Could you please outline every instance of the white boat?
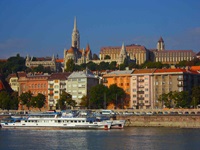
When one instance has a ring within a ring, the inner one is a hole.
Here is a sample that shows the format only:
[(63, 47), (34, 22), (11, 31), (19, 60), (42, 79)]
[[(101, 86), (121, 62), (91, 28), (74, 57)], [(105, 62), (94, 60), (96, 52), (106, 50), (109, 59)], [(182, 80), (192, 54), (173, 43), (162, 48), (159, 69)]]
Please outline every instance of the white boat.
[(97, 120), (96, 117), (83, 117), (73, 116), (75, 117), (62, 116), (62, 114), (58, 113), (41, 113), (37, 114), (33, 114), (27, 115), (27, 117), (22, 119), (16, 120), (11, 121), (13, 122), (5, 122), (1, 123), (1, 127), (4, 128), (62, 128), (67, 129), (67, 128), (86, 129), (103, 129), (107, 130), (110, 129), (111, 125), (111, 121), (106, 122)]

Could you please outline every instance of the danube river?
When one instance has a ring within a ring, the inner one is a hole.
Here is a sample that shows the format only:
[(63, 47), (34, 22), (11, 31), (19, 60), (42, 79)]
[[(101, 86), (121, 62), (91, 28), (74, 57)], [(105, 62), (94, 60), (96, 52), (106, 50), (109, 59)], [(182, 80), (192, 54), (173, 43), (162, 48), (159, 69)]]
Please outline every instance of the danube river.
[(121, 130), (64, 130), (32, 130), (24, 129), (26, 130), (12, 129), (0, 129), (0, 149), (3, 150), (66, 150), (123, 150), (200, 150), (200, 129), (188, 129), (174, 128), (152, 127), (126, 127)]

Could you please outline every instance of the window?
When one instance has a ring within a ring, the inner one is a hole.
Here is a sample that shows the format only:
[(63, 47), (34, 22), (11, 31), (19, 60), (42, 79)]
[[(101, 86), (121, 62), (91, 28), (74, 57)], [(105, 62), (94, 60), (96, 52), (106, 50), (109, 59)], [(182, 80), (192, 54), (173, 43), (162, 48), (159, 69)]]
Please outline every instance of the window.
[(145, 94), (145, 97), (148, 97), (148, 94)]

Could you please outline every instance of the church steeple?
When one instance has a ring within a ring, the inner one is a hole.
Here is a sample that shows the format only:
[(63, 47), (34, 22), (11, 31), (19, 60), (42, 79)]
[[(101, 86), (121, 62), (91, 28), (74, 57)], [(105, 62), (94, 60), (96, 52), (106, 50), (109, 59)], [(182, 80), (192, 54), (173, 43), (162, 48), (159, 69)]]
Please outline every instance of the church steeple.
[(127, 54), (126, 49), (124, 43), (123, 43), (121, 48), (118, 60), (118, 64), (121, 64), (125, 62), (123, 61), (127, 58)]
[(164, 50), (165, 48), (164, 40), (163, 40), (161, 36), (160, 39), (158, 41), (157, 46), (157, 50), (160, 51)]
[(74, 27), (73, 31), (77, 31), (77, 27), (76, 20), (76, 16), (74, 19)]
[(80, 49), (80, 37), (79, 32), (77, 28), (77, 24), (76, 17), (74, 19), (74, 26), (72, 34), (72, 47), (79, 49)]

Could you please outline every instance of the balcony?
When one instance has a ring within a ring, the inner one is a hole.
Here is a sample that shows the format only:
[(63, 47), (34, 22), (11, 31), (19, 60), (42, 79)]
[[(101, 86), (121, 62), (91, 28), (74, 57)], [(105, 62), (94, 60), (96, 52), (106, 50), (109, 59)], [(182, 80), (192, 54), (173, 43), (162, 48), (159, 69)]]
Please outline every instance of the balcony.
[(49, 95), (52, 96), (53, 94), (53, 92), (50, 92)]
[(136, 99), (140, 100), (144, 100), (144, 97), (139, 97)]
[(137, 91), (138, 94), (144, 94), (144, 91)]
[(138, 88), (144, 88), (144, 86), (142, 85), (138, 85)]
[(188, 79), (184, 77), (178, 77), (177, 80), (180, 81), (186, 81)]
[(138, 79), (138, 82), (144, 82), (144, 79)]
[(180, 87), (185, 87), (187, 85), (182, 83), (179, 84), (178, 82), (177, 86)]
[(60, 85), (66, 85), (66, 83), (64, 82), (60, 82)]

